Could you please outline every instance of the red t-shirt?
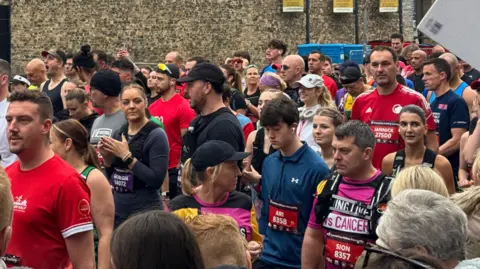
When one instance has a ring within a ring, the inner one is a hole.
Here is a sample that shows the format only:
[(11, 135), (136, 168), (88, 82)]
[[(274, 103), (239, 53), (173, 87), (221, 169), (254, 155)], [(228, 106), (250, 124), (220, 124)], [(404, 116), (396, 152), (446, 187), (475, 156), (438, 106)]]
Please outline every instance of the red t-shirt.
[(386, 95), (379, 95), (377, 89), (361, 94), (356, 98), (352, 108), (351, 120), (359, 120), (368, 124), (374, 133), (376, 138), (376, 144), (373, 159), (373, 165), (380, 170), (383, 158), (390, 153), (395, 152), (404, 148), (404, 142), (399, 133), (398, 123), (400, 110), (405, 106), (412, 104), (421, 107), (425, 112), (428, 128), (430, 130), (436, 130), (436, 126), (428, 103), (425, 99), (423, 95), (405, 86), (398, 84), (393, 93)]
[(80, 233), (93, 230), (90, 208), (90, 192), (88, 186), (78, 173), (67, 163), (56, 155), (31, 171), (21, 171), (19, 162), (14, 163), (5, 170), (10, 180), (14, 204), (14, 208), (11, 240), (5, 253), (18, 257), (20, 261), (14, 266), (21, 266), (38, 269), (67, 268), (71, 265), (64, 238)]
[(194, 111), (190, 106), (189, 102), (178, 94), (175, 94), (171, 99), (165, 102), (161, 98), (150, 105), (149, 110), (151, 115), (158, 118), (164, 124), (170, 147), (169, 162), (169, 168), (175, 168), (180, 161), (182, 142), (181, 129), (187, 129), (190, 123), (196, 115)]
[(322, 78), (323, 78), (325, 87), (328, 89), (331, 95), (333, 101), (335, 99), (336, 93), (338, 89), (337, 85), (333, 79), (326, 75), (323, 75)]

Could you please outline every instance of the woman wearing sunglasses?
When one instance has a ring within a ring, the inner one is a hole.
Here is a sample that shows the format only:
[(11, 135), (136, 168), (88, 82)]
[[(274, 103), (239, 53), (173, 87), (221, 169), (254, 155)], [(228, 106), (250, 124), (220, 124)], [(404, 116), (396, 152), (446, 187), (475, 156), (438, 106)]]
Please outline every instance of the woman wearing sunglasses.
[(71, 119), (55, 123), (50, 133), (51, 148), (54, 152), (72, 166), (82, 177), (86, 182), (90, 189), (91, 193), (91, 213), (95, 227), (94, 236), (95, 251), (98, 268), (109, 268), (110, 262), (110, 238), (113, 231), (114, 213), (114, 204), (110, 185), (101, 170), (99, 170), (100, 166), (97, 156), (95, 148), (89, 144), (87, 131), (81, 123), (76, 120)]
[(141, 86), (134, 84), (130, 84), (123, 87), (120, 97), (123, 111), (128, 123), (121, 127), (112, 137), (102, 137), (98, 147), (104, 159), (106, 174), (110, 180), (114, 194), (115, 210), (115, 228), (131, 215), (151, 208), (162, 209), (160, 195), (158, 191), (161, 187), (167, 172), (169, 148), (167, 138), (163, 129), (148, 119), (146, 114), (147, 98)]
[(455, 187), (453, 173), (450, 163), (445, 157), (434, 152), (426, 148), (425, 143), (425, 137), (427, 132), (426, 117), (424, 111), (419, 107), (415, 105), (409, 105), (402, 108), (399, 114), (399, 134), (403, 139), (405, 143), (405, 149), (389, 154), (383, 159), (382, 166), (382, 172), (386, 175), (397, 176), (401, 169), (412, 166), (419, 165), (429, 167), (438, 171), (444, 180), (450, 194), (455, 193)]

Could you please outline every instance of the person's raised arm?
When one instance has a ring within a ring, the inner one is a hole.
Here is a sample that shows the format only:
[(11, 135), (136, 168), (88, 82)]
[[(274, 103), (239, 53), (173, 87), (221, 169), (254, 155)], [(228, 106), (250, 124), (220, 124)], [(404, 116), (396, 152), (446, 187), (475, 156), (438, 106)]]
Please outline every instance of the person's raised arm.
[(469, 164), (473, 164), (474, 161), (478, 150), (480, 147), (480, 121), (476, 119), (472, 120), (476, 122), (474, 131), (473, 132), (468, 138), (464, 148), (464, 155), (465, 161)]

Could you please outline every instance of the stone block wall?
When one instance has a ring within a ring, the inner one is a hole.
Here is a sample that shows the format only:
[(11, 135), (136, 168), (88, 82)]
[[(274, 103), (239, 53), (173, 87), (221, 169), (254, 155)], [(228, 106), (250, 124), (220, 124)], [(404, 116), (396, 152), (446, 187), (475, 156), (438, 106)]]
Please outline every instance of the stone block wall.
[[(266, 46), (269, 40), (276, 38), (284, 40), (289, 46), (288, 53), (296, 53), (296, 45), (305, 43), (305, 13), (282, 13), (281, 0), (112, 0), (0, 0), (0, 4), (10, 4), (12, 11), (12, 61), (15, 71), (21, 72), (25, 63), (32, 58), (37, 57), (43, 49), (58, 48), (74, 52), (78, 51), (82, 44), (89, 43), (93, 47), (113, 53), (119, 48), (127, 47), (137, 62), (155, 63), (163, 61), (165, 53), (172, 50), (179, 50), (188, 57), (202, 55), (216, 62), (221, 62), (237, 50), (246, 50), (250, 52), (255, 63), (263, 63)], [(333, 0), (311, 0), (311, 41), (322, 43), (351, 43), (355, 42), (354, 31), (354, 14), (333, 14)], [(399, 31), (398, 13), (379, 14), (379, 0), (360, 0), (360, 35), (366, 34), (366, 40), (383, 39), (388, 38), (391, 33)], [(366, 28), (362, 26), (365, 11), (367, 15)], [(363, 28), (368, 29), (364, 34)]]

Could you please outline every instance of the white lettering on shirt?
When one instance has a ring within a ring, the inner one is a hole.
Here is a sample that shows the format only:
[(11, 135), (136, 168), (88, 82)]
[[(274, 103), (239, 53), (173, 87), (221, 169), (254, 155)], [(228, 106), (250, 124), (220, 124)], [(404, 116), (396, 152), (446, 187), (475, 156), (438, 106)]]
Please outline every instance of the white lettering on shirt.
[(369, 226), (368, 220), (363, 219), (354, 217), (341, 215), (334, 212), (331, 212), (323, 223), (323, 227), (330, 229), (341, 231), (349, 233), (362, 234), (369, 235), (368, 224)]

